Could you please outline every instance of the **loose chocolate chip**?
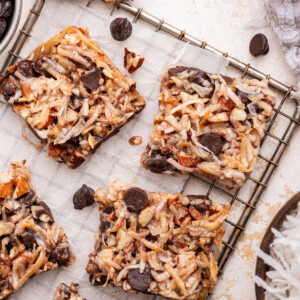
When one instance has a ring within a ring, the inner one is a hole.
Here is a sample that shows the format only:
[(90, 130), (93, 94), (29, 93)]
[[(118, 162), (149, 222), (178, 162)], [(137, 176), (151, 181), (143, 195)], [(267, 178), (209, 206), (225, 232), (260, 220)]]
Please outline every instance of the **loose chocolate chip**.
[(31, 78), (31, 77), (35, 77), (34, 68), (34, 62), (33, 62), (29, 60), (22, 60), (24, 61), (20, 61), (17, 65), (17, 70), (21, 73), (26, 77)]
[(54, 219), (50, 209), (46, 203), (42, 201), (41, 201), (38, 203), (40, 207), (41, 205), (43, 209), (42, 212), (49, 216), (52, 221), (54, 221)]
[(188, 67), (181, 66), (177, 66), (177, 67), (169, 69), (168, 73), (170, 77), (176, 76), (180, 73), (184, 72), (184, 71), (188, 70)]
[(2, 37), (7, 27), (7, 22), (4, 18), (0, 18), (0, 38)]
[(22, 243), (24, 244), (26, 248), (32, 248), (34, 243), (35, 243), (35, 232), (31, 229), (26, 230), (21, 236), (22, 238)]
[(113, 20), (110, 26), (111, 34), (114, 39), (118, 41), (124, 41), (128, 39), (131, 36), (132, 32), (132, 26), (130, 22), (129, 22), (127, 18), (115, 18), (117, 19)]
[(0, 17), (5, 18), (9, 18), (11, 16), (12, 10), (12, 5), (11, 1), (0, 1)]
[(246, 94), (242, 92), (238, 89), (236, 89), (235, 94), (239, 97), (240, 97), (241, 100), (246, 106), (250, 101), (247, 94)]
[(153, 150), (151, 154), (151, 158), (148, 159), (145, 163), (146, 165), (152, 172), (157, 173), (161, 173), (167, 170), (168, 168), (167, 156), (161, 154), (161, 152), (157, 150)]
[(109, 215), (110, 214), (114, 211), (114, 208), (112, 207), (106, 207), (103, 212), (104, 213)]
[(35, 193), (31, 190), (30, 189), (27, 193), (18, 198), (18, 201), (19, 199), (24, 206), (25, 204), (25, 207), (29, 207), (34, 203), (35, 197)]
[(148, 197), (146, 192), (144, 190), (137, 188), (129, 188), (124, 194), (124, 202), (126, 203), (127, 207), (127, 209), (131, 212), (138, 212), (142, 210), (145, 206), (146, 202), (148, 201)]
[(111, 224), (110, 222), (102, 221), (101, 222), (100, 228), (101, 234), (105, 234), (106, 231), (109, 227), (110, 229)]
[(0, 93), (4, 95), (5, 96), (9, 96), (7, 97), (14, 95), (16, 91), (16, 87), (15, 85), (9, 77), (7, 77), (3, 79), (0, 84)]
[(85, 87), (88, 91), (93, 91), (97, 89), (100, 86), (99, 81), (100, 79), (103, 75), (103, 73), (101, 69), (98, 69), (86, 75), (82, 76), (82, 78), (81, 79)]
[(138, 291), (143, 291), (141, 292), (147, 291), (147, 290), (149, 286), (152, 281), (152, 277), (150, 269), (146, 268), (142, 274), (141, 272), (140, 274), (139, 269), (130, 269), (130, 270), (127, 275), (127, 280), (130, 286), (134, 289)]
[(269, 46), (268, 41), (265, 35), (261, 33), (257, 34), (251, 39), (251, 40), (249, 48), (250, 53), (254, 56), (257, 57), (257, 56), (267, 54), (269, 50)]
[(95, 191), (91, 188), (84, 184), (83, 184), (81, 188), (78, 190), (76, 192), (73, 197), (73, 202), (75, 210), (76, 209), (81, 210), (86, 207), (93, 205), (95, 201), (94, 198)]
[(199, 141), (202, 145), (210, 150), (213, 154), (217, 155), (221, 152), (223, 144), (222, 141), (221, 137), (218, 135), (212, 133), (210, 134), (205, 134), (200, 137)]
[(68, 262), (70, 258), (70, 252), (69, 248), (55, 247), (51, 252), (51, 254), (49, 260), (55, 263), (58, 263), (59, 266), (65, 266)]

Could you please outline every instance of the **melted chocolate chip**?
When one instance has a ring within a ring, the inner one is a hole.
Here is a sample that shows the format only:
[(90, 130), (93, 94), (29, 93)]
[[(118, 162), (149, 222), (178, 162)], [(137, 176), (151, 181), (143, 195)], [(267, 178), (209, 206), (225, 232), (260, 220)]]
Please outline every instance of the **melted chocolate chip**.
[(84, 184), (83, 184), (81, 188), (78, 190), (76, 192), (73, 197), (73, 202), (75, 210), (76, 209), (81, 210), (86, 207), (93, 205), (95, 201), (94, 198), (95, 191), (91, 188)]
[(34, 68), (34, 62), (33, 62), (29, 60), (21, 60), (17, 65), (17, 70), (21, 73), (26, 77), (31, 78), (31, 77), (35, 77)]
[(132, 26), (130, 22), (129, 22), (127, 18), (118, 18), (114, 20), (113, 20), (110, 26), (111, 34), (114, 39), (118, 41), (124, 41), (128, 39), (131, 36), (132, 32)]
[(129, 188), (124, 194), (124, 202), (126, 203), (127, 209), (131, 212), (138, 212), (145, 208), (145, 205), (148, 200), (148, 198), (147, 194), (144, 190), (137, 188)]
[(36, 72), (47, 77), (51, 77), (51, 75), (47, 72), (46, 68), (47, 64), (45, 61), (45, 58), (48, 57), (44, 54), (41, 54), (36, 61), (34, 65), (34, 68)]
[(265, 35), (261, 33), (260, 33), (258, 34), (257, 34), (252, 38), (249, 46), (249, 50), (252, 55), (256, 57), (256, 56), (263, 55), (267, 54), (269, 51), (269, 46), (268, 41)]
[(34, 243), (35, 243), (35, 233), (32, 229), (27, 229), (21, 236), (22, 238), (22, 242), (25, 246), (27, 248), (32, 248)]
[(106, 283), (107, 279), (107, 277), (106, 276), (102, 276), (100, 277), (100, 281), (95, 280), (97, 279), (93, 280), (94, 278), (94, 276), (92, 275), (89, 276), (89, 281), (90, 281), (92, 285), (97, 286), (104, 285)]
[(0, 3), (0, 17), (5, 18), (9, 18), (11, 16), (12, 12), (12, 5), (11, 1), (5, 1), (1, 0)]
[(153, 242), (153, 243), (157, 241), (158, 237), (153, 235), (151, 233), (147, 235), (146, 238), (148, 241)]
[(7, 22), (4, 18), (0, 18), (0, 38), (2, 37), (7, 27)]
[(101, 234), (105, 234), (106, 231), (109, 227), (110, 229), (111, 224), (110, 222), (102, 221), (101, 222), (100, 228)]
[(147, 291), (148, 288), (153, 279), (151, 273), (150, 269), (146, 268), (142, 274), (141, 272), (140, 274), (139, 269), (130, 269), (126, 277), (129, 284), (132, 288), (138, 291), (143, 291), (141, 292)]
[(109, 215), (110, 214), (114, 211), (114, 208), (112, 207), (106, 207), (103, 212), (104, 213)]
[(86, 75), (82, 76), (82, 78), (81, 79), (85, 87), (88, 91), (93, 91), (97, 89), (100, 86), (99, 81), (101, 77), (103, 74), (101, 69), (98, 69)]
[(68, 262), (70, 258), (70, 252), (69, 248), (55, 247), (51, 252), (51, 254), (49, 260), (53, 262), (54, 263), (58, 263), (59, 266), (65, 266)]
[(236, 89), (235, 94), (239, 97), (240, 97), (241, 100), (246, 106), (250, 101), (247, 94), (246, 94), (242, 92), (238, 89)]
[(208, 205), (210, 204), (205, 203), (201, 203), (193, 206), (203, 215), (207, 212), (205, 211), (208, 211), (210, 206)]
[(223, 144), (220, 136), (212, 133), (208, 134), (205, 134), (200, 137), (199, 141), (202, 145), (210, 150), (213, 154), (217, 155), (221, 152)]
[(189, 69), (188, 67), (181, 66), (177, 66), (177, 67), (169, 69), (168, 73), (170, 77), (177, 76), (178, 74), (183, 72)]
[(19, 199), (24, 206), (25, 204), (25, 207), (29, 207), (34, 203), (35, 199), (35, 193), (31, 190), (30, 189), (27, 193), (18, 198), (18, 201)]
[(168, 168), (167, 156), (160, 154), (162, 153), (158, 150), (154, 150), (151, 154), (151, 158), (150, 158), (147, 160), (146, 160), (145, 164), (152, 172), (157, 173), (161, 173), (167, 170)]

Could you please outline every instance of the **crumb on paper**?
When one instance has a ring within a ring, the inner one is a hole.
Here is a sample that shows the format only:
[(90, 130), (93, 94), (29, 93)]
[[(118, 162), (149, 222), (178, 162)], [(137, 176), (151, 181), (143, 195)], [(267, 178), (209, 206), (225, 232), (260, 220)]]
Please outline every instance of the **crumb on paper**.
[(131, 145), (136, 146), (134, 145), (139, 145), (143, 143), (142, 137), (140, 136), (132, 136), (128, 141)]

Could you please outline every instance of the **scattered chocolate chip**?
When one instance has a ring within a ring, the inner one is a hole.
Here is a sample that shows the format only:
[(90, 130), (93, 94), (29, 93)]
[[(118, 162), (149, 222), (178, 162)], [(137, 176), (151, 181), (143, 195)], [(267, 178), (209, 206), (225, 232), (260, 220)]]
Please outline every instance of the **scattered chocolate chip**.
[(31, 78), (31, 77), (35, 77), (34, 68), (34, 62), (33, 62), (29, 60), (21, 60), (17, 65), (17, 70), (21, 73), (26, 77)]
[(167, 170), (168, 168), (167, 156), (163, 155), (162, 154), (159, 150), (153, 150), (151, 154), (151, 158), (148, 159), (145, 163), (146, 165), (152, 172), (157, 173), (161, 173)]
[(129, 188), (124, 194), (124, 202), (126, 203), (127, 207), (127, 209), (131, 212), (138, 212), (142, 210), (145, 206), (146, 202), (148, 201), (148, 197), (146, 192), (144, 190), (137, 188)]
[(242, 92), (238, 89), (236, 89), (235, 94), (239, 97), (240, 97), (241, 100), (246, 106), (250, 101), (247, 94), (246, 94)]
[(2, 37), (7, 27), (7, 22), (4, 18), (0, 18), (0, 38)]
[(0, 84), (0, 93), (4, 95), (5, 96), (9, 96), (7, 97), (14, 95), (16, 91), (17, 87), (15, 85), (12, 81), (10, 77), (7, 77), (3, 79)]
[(34, 203), (35, 199), (35, 193), (31, 190), (30, 189), (27, 193), (18, 198), (18, 201), (19, 199), (24, 206), (25, 204), (25, 207), (29, 207)]
[(260, 55), (264, 55), (268, 53), (269, 51), (269, 46), (268, 41), (265, 35), (261, 33), (260, 33), (258, 34), (257, 34), (251, 39), (249, 47), (249, 50), (252, 55), (256, 57)]
[(51, 252), (51, 254), (49, 260), (53, 262), (54, 263), (58, 263), (59, 266), (65, 266), (68, 262), (70, 258), (70, 252), (69, 248), (55, 247)]
[(138, 291), (147, 291), (148, 288), (153, 279), (152, 278), (151, 272), (150, 269), (146, 268), (142, 274), (141, 272), (140, 274), (139, 269), (130, 269), (126, 277), (129, 284), (132, 288)]
[(34, 243), (35, 243), (35, 233), (32, 229), (27, 229), (21, 236), (22, 238), (22, 242), (25, 246), (27, 248), (32, 248)]
[(217, 155), (221, 152), (223, 144), (220, 136), (212, 133), (208, 134), (205, 134), (200, 137), (199, 141), (202, 145), (210, 150), (213, 154)]
[(105, 234), (106, 231), (109, 227), (110, 229), (111, 224), (110, 222), (102, 221), (101, 222), (100, 228), (101, 234)]
[(11, 1), (5, 1), (1, 0), (0, 3), (0, 17), (5, 18), (9, 18), (11, 16), (12, 12), (12, 5)]
[(110, 26), (111, 34), (114, 39), (118, 41), (124, 41), (128, 39), (131, 36), (132, 32), (132, 26), (130, 22), (129, 22), (127, 18), (115, 18), (117, 19), (113, 20)]
[(94, 198), (95, 191), (91, 188), (84, 184), (83, 184), (81, 188), (78, 190), (76, 192), (73, 197), (73, 202), (75, 210), (76, 209), (81, 210), (86, 207), (93, 205), (95, 201)]
[(99, 81), (100, 79), (103, 75), (102, 69), (98, 69), (86, 75), (82, 76), (82, 78), (81, 79), (85, 87), (88, 91), (93, 91), (97, 89), (100, 85)]

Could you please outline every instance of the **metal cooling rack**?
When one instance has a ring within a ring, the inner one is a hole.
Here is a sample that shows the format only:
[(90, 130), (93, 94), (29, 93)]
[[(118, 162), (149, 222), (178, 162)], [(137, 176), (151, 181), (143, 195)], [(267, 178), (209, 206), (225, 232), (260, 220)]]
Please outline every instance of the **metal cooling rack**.
[[(281, 95), (281, 99), (277, 107), (274, 109), (271, 121), (261, 142), (262, 147), (268, 137), (278, 143), (269, 157), (259, 154), (258, 158), (265, 163), (265, 168), (257, 178), (250, 177), (248, 180), (252, 181), (254, 187), (248, 199), (244, 199), (240, 196), (241, 188), (233, 191), (220, 186), (215, 181), (211, 181), (193, 174), (188, 177), (180, 193), (184, 193), (190, 182), (193, 179), (199, 180), (207, 186), (207, 196), (214, 190), (219, 192), (230, 198), (230, 205), (232, 206), (238, 201), (243, 208), (237, 223), (226, 219), (227, 224), (233, 228), (232, 232), (226, 241), (222, 241), (224, 246), (218, 260), (219, 268), (221, 275), (230, 256), (235, 249), (238, 241), (246, 226), (253, 211), (254, 211), (275, 170), (279, 165), (280, 160), (288, 145), (296, 129), (300, 123), (300, 113), (295, 102), (295, 110), (291, 113), (286, 113), (282, 109), (287, 100), (296, 91), (293, 86), (289, 86), (273, 78), (269, 75), (265, 74), (245, 63), (211, 46), (204, 41), (202, 41), (164, 21), (142, 10), (126, 3), (120, 3), (115, 5), (111, 13), (116, 9), (123, 9), (134, 16), (134, 24), (140, 19), (156, 27), (157, 32), (162, 31), (178, 39), (227, 58), (230, 66), (239, 71), (243, 79), (246, 75), (259, 79), (268, 79), (271, 87)], [(31, 37), (30, 33), (40, 14), (46, 1), (44, 0), (36, 0), (23, 26), (20, 30), (17, 38), (12, 48), (8, 53), (7, 59), (1, 68), (0, 75), (5, 73), (6, 68), (14, 63), (21, 58), (19, 54), (26, 40)], [(283, 134), (280, 136), (271, 132), (275, 122), (280, 116), (287, 121)], [(89, 6), (96, 0), (88, 0), (87, 6)]]

